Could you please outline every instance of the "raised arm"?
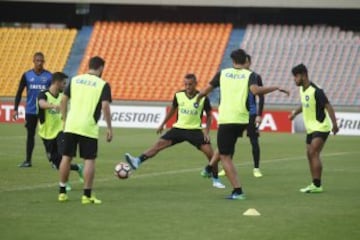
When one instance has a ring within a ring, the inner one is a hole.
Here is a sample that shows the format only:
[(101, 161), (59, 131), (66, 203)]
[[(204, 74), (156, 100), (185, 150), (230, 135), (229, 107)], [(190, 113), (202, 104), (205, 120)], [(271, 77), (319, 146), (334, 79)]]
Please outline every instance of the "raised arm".
[(255, 84), (254, 84), (250, 86), (250, 91), (255, 95), (264, 95), (275, 91), (279, 91), (284, 93), (289, 96), (290, 92), (277, 86), (268, 86), (270, 87), (259, 86)]
[(203, 97), (208, 95), (214, 88), (211, 84), (207, 84), (209, 85), (207, 86), (201, 90), (200, 91), (196, 99), (196, 103), (198, 104)]

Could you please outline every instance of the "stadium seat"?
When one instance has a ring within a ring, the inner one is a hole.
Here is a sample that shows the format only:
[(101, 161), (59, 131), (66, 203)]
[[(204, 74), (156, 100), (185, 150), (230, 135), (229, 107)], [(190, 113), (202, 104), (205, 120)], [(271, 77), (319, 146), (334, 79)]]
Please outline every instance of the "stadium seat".
[[(333, 101), (335, 105), (353, 106), (359, 103), (357, 96), (359, 87), (348, 88), (354, 83), (358, 83), (360, 78), (360, 45), (359, 37), (354, 35), (353, 31), (343, 31), (338, 27), (333, 27), (321, 25), (304, 26), (268, 25), (248, 24), (246, 29), (243, 41), (241, 45), (252, 57), (252, 68), (261, 74), (266, 85), (280, 85), (292, 90), (294, 85), (291, 74), (291, 68), (297, 64), (304, 63), (309, 68), (309, 76), (311, 80), (317, 83), (325, 89), (329, 98)], [(274, 93), (266, 96), (266, 102), (272, 104), (298, 104), (298, 91), (288, 97)]]
[(0, 53), (6, 60), (6, 64), (0, 64), (0, 70), (2, 73), (2, 79), (0, 82), (0, 96), (15, 96), (20, 78), (25, 71), (33, 67), (32, 58), (34, 53), (40, 51), (44, 53), (46, 62), (45, 68), (50, 71), (62, 71), (65, 65), (71, 49), (72, 44), (78, 31), (74, 29), (48, 29), (14, 28), (0, 28)]
[[(105, 58), (106, 64), (103, 77), (113, 86), (113, 98), (124, 100), (155, 101), (168, 101), (172, 100), (174, 92), (183, 88), (183, 78), (186, 73), (192, 72), (196, 74), (199, 79), (199, 87), (204, 86), (218, 69), (232, 28), (232, 24), (207, 24), (173, 23), (148, 23), (126, 22), (96, 22), (83, 60), (80, 67), (79, 73), (86, 71), (88, 59), (94, 55), (99, 55)], [(203, 66), (211, 66), (211, 68), (203, 68)], [(125, 90), (131, 87), (131, 91)]]

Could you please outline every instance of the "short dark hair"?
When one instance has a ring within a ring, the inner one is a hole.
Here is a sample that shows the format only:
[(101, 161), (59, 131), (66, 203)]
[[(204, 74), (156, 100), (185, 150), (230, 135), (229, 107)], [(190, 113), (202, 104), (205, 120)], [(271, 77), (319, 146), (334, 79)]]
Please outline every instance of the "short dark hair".
[(41, 52), (36, 52), (33, 57), (34, 57), (34, 58), (38, 56), (44, 58), (44, 54)]
[(61, 72), (56, 72), (52, 74), (52, 78), (51, 83), (57, 82), (58, 81), (62, 81), (68, 78), (68, 77), (65, 73)]
[(298, 65), (292, 68), (292, 73), (294, 76), (298, 74), (306, 74), (307, 76), (308, 72), (308, 71), (305, 65), (301, 63), (301, 64)]
[(251, 64), (251, 56), (248, 54), (246, 54), (246, 58)]
[(194, 82), (198, 82), (197, 81), (196, 75), (192, 73), (189, 73), (185, 75), (186, 80), (187, 79), (190, 79), (194, 81)]
[(96, 70), (100, 68), (100, 67), (105, 65), (105, 61), (101, 57), (95, 56), (96, 57), (92, 57), (89, 61), (89, 69), (91, 69)]
[(230, 56), (232, 59), (234, 63), (239, 64), (245, 64), (246, 62), (246, 52), (242, 49), (237, 49), (233, 51), (232, 52)]

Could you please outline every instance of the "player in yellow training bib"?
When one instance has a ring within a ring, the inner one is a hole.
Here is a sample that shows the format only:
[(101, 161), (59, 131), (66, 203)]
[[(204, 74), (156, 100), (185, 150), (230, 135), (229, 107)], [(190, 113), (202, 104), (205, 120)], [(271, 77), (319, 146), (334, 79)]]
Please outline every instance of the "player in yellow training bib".
[(300, 88), (301, 106), (292, 112), (293, 113), (289, 116), (289, 120), (293, 120), (297, 114), (302, 113), (307, 135), (306, 134), (307, 156), (309, 162), (310, 170), (312, 177), (312, 183), (307, 187), (300, 189), (300, 192), (307, 193), (318, 193), (323, 191), (321, 180), (322, 170), (322, 163), (320, 158), (320, 154), (331, 130), (335, 134), (339, 131), (334, 110), (323, 90), (314, 83), (309, 80), (306, 66), (302, 64), (299, 64), (292, 69), (292, 73), (294, 77), (295, 84)]

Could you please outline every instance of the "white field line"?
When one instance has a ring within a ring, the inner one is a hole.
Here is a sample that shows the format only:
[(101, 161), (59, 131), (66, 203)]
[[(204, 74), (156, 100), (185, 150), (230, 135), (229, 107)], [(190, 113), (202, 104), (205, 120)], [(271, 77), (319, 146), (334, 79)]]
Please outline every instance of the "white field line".
[(18, 135), (16, 136), (0, 136), (0, 141), (6, 141), (14, 139), (26, 139), (26, 135)]
[[(188, 169), (173, 170), (162, 172), (158, 172), (136, 175), (130, 177), (133, 178), (145, 178), (162, 176), (178, 174), (186, 173), (191, 172), (198, 172), (203, 168), (190, 168)], [(28, 190), (32, 190), (46, 188), (51, 188), (56, 187), (59, 183), (44, 183), (36, 185), (28, 186), (18, 186), (10, 188), (4, 189), (0, 189), (0, 193), (19, 191)], [(288, 161), (296, 160), (300, 160), (305, 158), (305, 154), (301, 156), (298, 156), (266, 160), (262, 160), (261, 164), (270, 164)], [(336, 153), (322, 154), (323, 157), (337, 156), (341, 156), (351, 154), (358, 153), (360, 152), (338, 152)], [(102, 182), (113, 181), (114, 177), (109, 178), (105, 178), (95, 179), (96, 182)], [(246, 162), (244, 163), (234, 164), (237, 166), (244, 166), (249, 165), (254, 163), (250, 162)]]

